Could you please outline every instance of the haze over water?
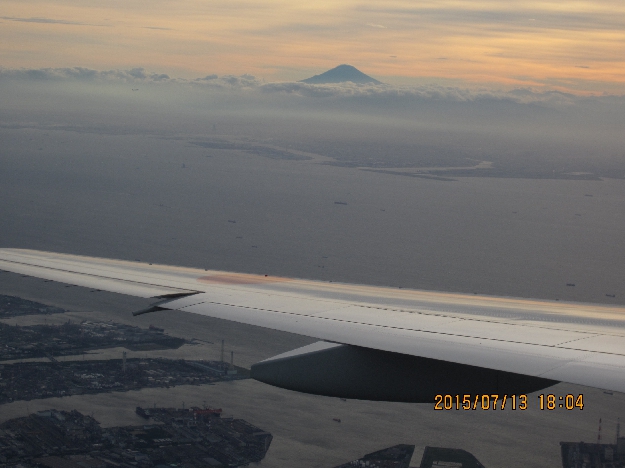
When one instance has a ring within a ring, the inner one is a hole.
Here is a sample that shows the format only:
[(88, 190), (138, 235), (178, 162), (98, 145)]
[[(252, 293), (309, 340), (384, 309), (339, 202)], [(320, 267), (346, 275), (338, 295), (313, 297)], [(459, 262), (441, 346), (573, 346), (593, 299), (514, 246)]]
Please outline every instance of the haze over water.
[[(49, 128), (2, 128), (4, 153), (0, 181), (3, 226), (0, 232), (1, 245), (209, 268), (341, 281), (451, 291), (623, 304), (623, 244), (625, 183), (620, 179), (581, 180), (472, 177), (421, 178), (394, 169), (391, 173), (336, 166), (336, 160), (305, 152), (287, 153), (294, 147), (271, 140), (213, 135), (211, 126), (208, 135), (121, 135)], [(234, 141), (235, 150), (210, 148)]]

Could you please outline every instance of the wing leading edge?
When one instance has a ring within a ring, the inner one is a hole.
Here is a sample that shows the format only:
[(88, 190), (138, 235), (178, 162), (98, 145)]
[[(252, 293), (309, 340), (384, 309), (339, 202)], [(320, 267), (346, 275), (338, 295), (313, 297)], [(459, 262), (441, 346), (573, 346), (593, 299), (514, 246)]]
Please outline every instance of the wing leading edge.
[(314, 337), (324, 341), (387, 353), (387, 359), (403, 355), (552, 381), (561, 381), (625, 392), (625, 308), (620, 307), (433, 292), (332, 283), (184, 268), (16, 249), (0, 249), (0, 269), (72, 284), (138, 296), (161, 298), (153, 310), (179, 310)]

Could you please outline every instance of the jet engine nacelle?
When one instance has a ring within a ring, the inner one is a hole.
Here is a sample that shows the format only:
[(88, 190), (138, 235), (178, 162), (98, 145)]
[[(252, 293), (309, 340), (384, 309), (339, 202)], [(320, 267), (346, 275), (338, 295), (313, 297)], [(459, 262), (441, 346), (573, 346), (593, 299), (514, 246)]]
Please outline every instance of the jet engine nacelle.
[(423, 403), (433, 403), (437, 394), (466, 395), (488, 394), (507, 395), (517, 395), (533, 392), (559, 383), (552, 380), (438, 360), (321, 341), (271, 358), (251, 366), (251, 378), (271, 385), (304, 393), (343, 398), (384, 401)]

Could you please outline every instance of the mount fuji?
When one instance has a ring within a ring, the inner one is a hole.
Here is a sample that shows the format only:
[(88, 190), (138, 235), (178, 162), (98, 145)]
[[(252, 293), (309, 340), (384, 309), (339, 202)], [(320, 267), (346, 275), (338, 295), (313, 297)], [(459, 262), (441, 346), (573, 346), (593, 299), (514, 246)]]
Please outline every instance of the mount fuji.
[(321, 74), (302, 80), (300, 82), (311, 84), (323, 84), (336, 83), (351, 82), (359, 84), (382, 84), (381, 82), (363, 73), (351, 65), (343, 64)]

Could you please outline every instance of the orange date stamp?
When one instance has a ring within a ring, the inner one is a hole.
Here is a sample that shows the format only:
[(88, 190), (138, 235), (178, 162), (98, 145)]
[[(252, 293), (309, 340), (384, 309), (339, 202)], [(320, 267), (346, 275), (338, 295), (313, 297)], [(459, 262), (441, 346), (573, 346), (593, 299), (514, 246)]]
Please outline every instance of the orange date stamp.
[[(445, 410), (463, 410), (467, 411), (474, 410), (519, 410), (523, 411), (528, 409), (530, 400), (526, 394), (505, 394), (501, 395), (497, 394), (439, 394), (435, 396), (434, 410), (444, 411)], [(537, 396), (537, 407), (541, 410), (554, 410), (558, 409), (571, 410), (583, 410), (584, 404), (584, 398), (583, 394), (574, 395), (574, 394), (559, 395), (551, 394), (541, 394)]]

